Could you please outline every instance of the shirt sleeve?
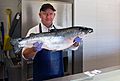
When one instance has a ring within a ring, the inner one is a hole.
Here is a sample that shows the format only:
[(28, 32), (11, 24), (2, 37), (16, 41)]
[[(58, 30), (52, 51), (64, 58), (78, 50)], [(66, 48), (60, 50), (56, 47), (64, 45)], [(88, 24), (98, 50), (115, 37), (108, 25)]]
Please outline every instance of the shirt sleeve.
[[(38, 33), (39, 31), (39, 27), (38, 26), (40, 25), (38, 25), (34, 27), (29, 30), (26, 36), (27, 37), (32, 33)], [(22, 56), (25, 60), (29, 60), (25, 58), (23, 54), (23, 51), (26, 49), (25, 46), (22, 50)], [(34, 58), (33, 56), (32, 60)], [(32, 47), (31, 45), (30, 47)]]
[[(27, 48), (24, 47), (22, 50), (22, 56), (25, 60), (29, 60), (25, 58), (23, 54), (23, 51)], [(30, 34), (30, 30), (29, 30), (26, 36), (27, 38)]]

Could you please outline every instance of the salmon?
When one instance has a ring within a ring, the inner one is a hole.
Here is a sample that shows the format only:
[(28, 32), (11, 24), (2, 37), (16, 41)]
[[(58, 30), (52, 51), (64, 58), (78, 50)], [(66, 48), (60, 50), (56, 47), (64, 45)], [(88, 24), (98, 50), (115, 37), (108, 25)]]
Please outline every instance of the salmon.
[(54, 29), (54, 31), (50, 32), (46, 32), (34, 34), (31, 34), (30, 36), (22, 38), (12, 39), (11, 39), (10, 43), (11, 43), (14, 49), (14, 52), (17, 53), (23, 48), (26, 47), (32, 47), (35, 42), (43, 43), (42, 48), (55, 51), (62, 50), (64, 50), (68, 48), (72, 45), (73, 45), (74, 42), (73, 42), (76, 37), (80, 37), (80, 38), (84, 35), (89, 34), (87, 33), (91, 33), (94, 31), (92, 30), (94, 29), (85, 27), (77, 26), (73, 26), (75, 27), (71, 27), (62, 29)]

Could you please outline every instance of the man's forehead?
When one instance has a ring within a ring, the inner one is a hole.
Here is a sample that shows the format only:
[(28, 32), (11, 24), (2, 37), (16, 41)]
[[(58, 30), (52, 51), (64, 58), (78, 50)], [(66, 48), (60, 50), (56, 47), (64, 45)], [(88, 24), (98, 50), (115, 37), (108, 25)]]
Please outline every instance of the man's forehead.
[(51, 9), (47, 9), (44, 11), (40, 11), (43, 13), (53, 13), (55, 12)]

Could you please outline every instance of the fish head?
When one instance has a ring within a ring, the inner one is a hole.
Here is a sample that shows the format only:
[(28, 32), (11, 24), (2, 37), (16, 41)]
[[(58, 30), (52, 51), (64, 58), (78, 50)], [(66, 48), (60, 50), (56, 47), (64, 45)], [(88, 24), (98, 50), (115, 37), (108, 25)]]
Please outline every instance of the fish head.
[(93, 29), (92, 28), (82, 27), (77, 27), (78, 31), (78, 36), (85, 35), (86, 34), (94, 32), (93, 31)]

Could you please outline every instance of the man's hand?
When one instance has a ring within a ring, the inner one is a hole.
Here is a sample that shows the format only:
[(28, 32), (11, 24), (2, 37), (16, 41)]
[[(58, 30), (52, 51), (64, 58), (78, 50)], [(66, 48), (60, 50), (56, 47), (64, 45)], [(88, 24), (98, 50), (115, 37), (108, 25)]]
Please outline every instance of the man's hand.
[(82, 39), (83, 38), (77, 37), (76, 37), (73, 42), (75, 43), (73, 44), (75, 47), (79, 46), (79, 44)]
[(41, 46), (42, 48), (43, 43), (35, 42), (33, 45), (34, 48), (36, 52), (41, 51), (42, 50)]

